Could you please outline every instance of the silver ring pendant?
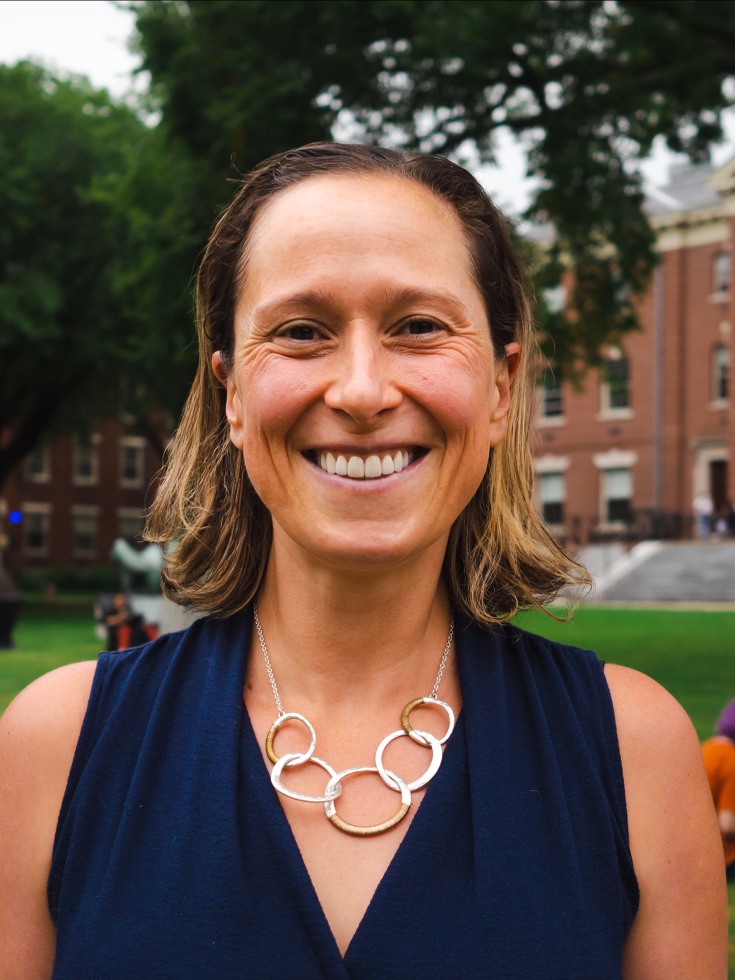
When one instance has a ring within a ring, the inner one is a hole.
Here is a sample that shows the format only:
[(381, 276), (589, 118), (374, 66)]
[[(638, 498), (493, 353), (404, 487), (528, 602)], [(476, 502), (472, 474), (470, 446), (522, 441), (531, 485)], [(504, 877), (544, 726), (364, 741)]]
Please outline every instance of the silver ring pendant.
[(274, 722), (267, 733), (265, 745), (267, 755), (272, 763), (277, 764), (280, 757), (275, 753), (274, 742), (276, 734), (283, 724), (289, 721), (300, 721), (307, 729), (310, 736), (310, 745), (305, 753), (287, 753), (292, 760), (289, 764), (294, 767), (304, 763), (311, 759), (316, 746), (316, 734), (313, 726), (306, 717), (299, 713), (289, 712), (279, 716)]
[[(326, 816), (340, 830), (350, 835), (364, 837), (377, 835), (391, 829), (404, 819), (410, 808), (411, 802), (411, 792), (407, 784), (395, 774), (386, 770), (388, 777), (395, 781), (395, 786), (390, 787), (401, 792), (401, 805), (394, 815), (381, 823), (367, 826), (355, 825), (343, 820), (336, 812), (333, 798), (324, 804)], [(348, 776), (373, 773), (380, 775), (376, 767), (357, 767), (337, 772), (327, 784), (327, 792), (341, 785), (341, 781)]]
[[(423, 787), (432, 779), (440, 767), (443, 757), (441, 743), (435, 736), (417, 729), (411, 729), (415, 734), (420, 735), (423, 740), (419, 742), (418, 738), (414, 740), (426, 747), (432, 747), (432, 759), (430, 765), (423, 775), (409, 783), (405, 784), (411, 792)], [(394, 790), (398, 791), (400, 787), (398, 783), (394, 782), (394, 774), (384, 767), (382, 759), (383, 753), (388, 744), (398, 738), (412, 734), (400, 729), (390, 734), (383, 739), (376, 751), (375, 761), (378, 772), (385, 785)]]
[(413, 728), (410, 722), (410, 715), (414, 708), (420, 705), (437, 706), (444, 709), (448, 717), (448, 728), (444, 735), (437, 740), (443, 746), (451, 735), (455, 726), (455, 718), (454, 711), (448, 703), (430, 696), (413, 699), (404, 708), (401, 715), (401, 723), (406, 734), (419, 744), (427, 746), (423, 739), (425, 733)]
[[(280, 757), (271, 773), (271, 782), (275, 789), (280, 793), (294, 800), (310, 803), (330, 803), (341, 794), (342, 789), (335, 770), (325, 761), (313, 756), (308, 759), (301, 761), (301, 753), (288, 753)], [(298, 766), (306, 763), (310, 762), (319, 766), (329, 773), (330, 777), (325, 795), (317, 796), (303, 794), (287, 789), (281, 782), (281, 776), (284, 769), (290, 766)]]

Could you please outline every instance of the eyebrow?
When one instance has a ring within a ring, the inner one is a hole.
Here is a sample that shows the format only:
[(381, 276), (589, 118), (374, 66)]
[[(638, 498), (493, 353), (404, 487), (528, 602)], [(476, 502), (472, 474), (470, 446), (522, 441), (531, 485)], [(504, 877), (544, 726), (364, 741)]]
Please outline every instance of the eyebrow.
[[(426, 305), (460, 314), (469, 318), (469, 310), (466, 304), (456, 295), (445, 290), (437, 290), (430, 288), (388, 287), (379, 294), (380, 301), (390, 306)], [(250, 312), (250, 318), (256, 322), (276, 312), (287, 312), (291, 309), (318, 308), (333, 308), (339, 305), (339, 297), (330, 290), (307, 290), (293, 294), (289, 294), (262, 303)]]

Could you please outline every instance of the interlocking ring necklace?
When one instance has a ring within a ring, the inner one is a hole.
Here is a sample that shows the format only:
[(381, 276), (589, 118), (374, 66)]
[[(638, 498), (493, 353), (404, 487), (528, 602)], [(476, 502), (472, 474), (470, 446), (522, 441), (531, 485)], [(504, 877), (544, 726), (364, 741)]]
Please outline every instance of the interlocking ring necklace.
[[(406, 816), (410, 808), (412, 792), (428, 784), (438, 771), (443, 758), (442, 748), (452, 733), (455, 723), (454, 713), (450, 705), (438, 698), (438, 691), (450, 651), (454, 632), (454, 617), (450, 617), (449, 631), (432, 692), (429, 696), (416, 698), (407, 703), (401, 714), (401, 729), (391, 733), (383, 739), (376, 750), (374, 766), (363, 766), (337, 771), (327, 762), (315, 756), (316, 742), (315, 729), (306, 717), (300, 713), (284, 711), (275, 679), (258, 614), (257, 604), (253, 605), (253, 617), (278, 713), (278, 717), (269, 729), (265, 743), (266, 754), (274, 766), (270, 781), (279, 793), (297, 801), (323, 804), (326, 815), (332, 824), (344, 833), (362, 837), (377, 835), (393, 828)], [(337, 814), (335, 802), (342, 792), (342, 782), (346, 777), (370, 773), (377, 774), (386, 786), (401, 795), (400, 807), (393, 816), (378, 824), (365, 826), (348, 823)], [(431, 761), (424, 774), (409, 783), (385, 767), (382, 756), (389, 743), (404, 735), (432, 752)], [(286, 787), (281, 780), (285, 771), (309, 763), (316, 764), (329, 775), (324, 794), (318, 796), (301, 794)], [(275, 738), (281, 726), (290, 721), (298, 722), (306, 728), (311, 742), (306, 752), (291, 752), (279, 757), (274, 748)], [(419, 705), (435, 706), (444, 710), (448, 719), (448, 729), (441, 738), (412, 726), (410, 720), (411, 712)]]

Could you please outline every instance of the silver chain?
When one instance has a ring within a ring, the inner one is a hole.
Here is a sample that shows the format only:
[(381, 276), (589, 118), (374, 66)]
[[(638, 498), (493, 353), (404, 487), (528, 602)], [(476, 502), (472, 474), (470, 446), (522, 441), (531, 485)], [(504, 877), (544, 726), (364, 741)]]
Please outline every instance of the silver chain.
[[(283, 716), (285, 712), (283, 708), (267, 648), (261, 624), (259, 619), (257, 603), (253, 603), (253, 610), (254, 621), (265, 663), (266, 669), (274, 697), (279, 717)], [(438, 671), (430, 697), (436, 700), (438, 696), (438, 692), (451, 648), (454, 632), (454, 617), (451, 613), (449, 631)]]
[(258, 614), (257, 603), (254, 603), (253, 610), (254, 620), (265, 662), (267, 672), (275, 700), (279, 717), (285, 714), (280, 698), (271, 663), (268, 654), (264, 636)]

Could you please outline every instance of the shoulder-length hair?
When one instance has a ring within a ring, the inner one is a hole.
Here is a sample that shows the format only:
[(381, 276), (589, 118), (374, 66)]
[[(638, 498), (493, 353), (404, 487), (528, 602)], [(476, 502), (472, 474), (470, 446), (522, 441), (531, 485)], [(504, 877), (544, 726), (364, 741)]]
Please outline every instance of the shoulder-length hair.
[(212, 353), (220, 350), (226, 369), (232, 365), (234, 311), (247, 269), (245, 256), (252, 225), (264, 205), (283, 189), (317, 175), (389, 175), (418, 183), (449, 205), (461, 223), (469, 243), (475, 280), (484, 300), (496, 358), (505, 359), (506, 345), (516, 341), (522, 346), (521, 364), (513, 381), (506, 435), (490, 454), (482, 483), (451, 529), (443, 570), (453, 604), (475, 620), (487, 624), (512, 616), (519, 608), (545, 605), (566, 586), (588, 584), (588, 574), (558, 546), (535, 511), (529, 429), (537, 351), (523, 272), (504, 218), (469, 171), (443, 158), (361, 145), (315, 143), (271, 157), (244, 179), (240, 190), (215, 225), (197, 275), (198, 370), (178, 430), (172, 442), (146, 530), (147, 539), (164, 545), (163, 589), (175, 603), (224, 616), (233, 614), (254, 598), (264, 575), (272, 539), (271, 516), (249, 482), (241, 453), (231, 444), (225, 416), (225, 392), (211, 368)]

